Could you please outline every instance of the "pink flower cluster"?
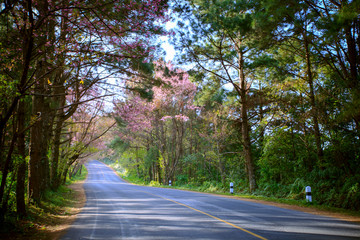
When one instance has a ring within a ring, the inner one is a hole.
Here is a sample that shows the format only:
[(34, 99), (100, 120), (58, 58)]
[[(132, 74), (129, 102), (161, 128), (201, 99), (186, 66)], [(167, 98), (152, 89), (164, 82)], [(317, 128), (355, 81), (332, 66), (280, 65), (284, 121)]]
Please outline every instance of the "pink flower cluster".
[(128, 93), (128, 101), (116, 104), (116, 115), (120, 117), (127, 124), (126, 129), (133, 133), (150, 132), (154, 126), (155, 123), (163, 122), (165, 125), (167, 120), (174, 120), (180, 123), (184, 123), (190, 120), (190, 115), (196, 111), (199, 108), (193, 105), (193, 100), (196, 93), (196, 86), (190, 81), (187, 73), (180, 69), (176, 69), (172, 64), (160, 61), (156, 63), (155, 77), (160, 78), (163, 83), (162, 85), (158, 87), (154, 86), (152, 89), (154, 93), (153, 100), (149, 102), (133, 93)]
[(165, 116), (160, 119), (161, 121), (165, 121), (169, 119), (175, 119), (179, 120), (183, 122), (185, 122), (189, 120), (189, 117), (181, 114), (173, 116)]

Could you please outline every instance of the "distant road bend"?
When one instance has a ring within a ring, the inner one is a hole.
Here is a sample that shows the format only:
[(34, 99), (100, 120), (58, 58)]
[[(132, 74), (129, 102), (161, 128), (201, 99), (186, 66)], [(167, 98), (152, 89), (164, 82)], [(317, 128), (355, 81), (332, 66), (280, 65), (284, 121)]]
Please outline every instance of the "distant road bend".
[(327, 240), (360, 239), (360, 225), (336, 219), (256, 203), (206, 194), (171, 189), (146, 187), (129, 184), (120, 179), (109, 167), (98, 161), (91, 161), (87, 164), (88, 178), (84, 184), (87, 198), (87, 202), (77, 219), (62, 238), (63, 240), (86, 239), (180, 239), (239, 239), (254, 240), (264, 239), (305, 240)]

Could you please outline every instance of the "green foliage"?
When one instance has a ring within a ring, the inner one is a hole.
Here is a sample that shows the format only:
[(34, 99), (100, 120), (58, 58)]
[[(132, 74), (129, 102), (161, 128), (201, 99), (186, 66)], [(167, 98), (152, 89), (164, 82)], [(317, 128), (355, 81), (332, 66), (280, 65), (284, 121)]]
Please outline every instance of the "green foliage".
[(162, 185), (158, 182), (156, 181), (152, 181), (147, 185), (154, 187), (159, 187)]
[(153, 98), (153, 94), (154, 94), (151, 88), (143, 88), (137, 87), (133, 87), (131, 88), (127, 88), (130, 90), (134, 92), (137, 92), (140, 96), (140, 97), (149, 100), (147, 101), (151, 101)]
[(201, 186), (198, 188), (200, 191), (213, 193), (220, 192), (224, 192), (224, 187), (220, 182), (214, 181), (204, 181)]
[[(8, 214), (12, 214), (16, 212), (16, 186), (15, 177), (16, 177), (15, 173), (11, 172), (12, 173), (9, 173), (5, 183), (5, 190), (4, 197), (7, 201), (6, 202), (7, 211), (10, 213)], [(2, 176), (1, 175), (0, 180), (2, 180)]]
[(117, 137), (116, 138), (112, 140), (108, 147), (115, 150), (119, 153), (121, 154), (125, 152), (128, 148), (129, 147), (129, 143), (122, 140), (121, 138)]
[(312, 186), (313, 197), (318, 204), (322, 204), (333, 207), (349, 209), (360, 210), (360, 196), (359, 189), (360, 175), (348, 176), (343, 172), (337, 168), (331, 167), (321, 170), (315, 170), (309, 174), (308, 179), (309, 185)]
[(299, 135), (288, 132), (292, 129), (281, 128), (276, 130), (270, 135), (266, 136), (264, 143), (263, 153), (258, 162), (261, 172), (262, 181), (267, 182), (276, 182), (288, 184), (301, 177), (305, 174), (304, 169), (304, 161), (308, 154), (306, 148), (303, 144)]
[[(118, 172), (122, 178), (129, 182), (134, 183), (140, 185), (145, 185), (147, 184), (145, 180), (144, 179), (139, 177), (135, 174), (127, 172), (126, 172), (122, 174), (121, 174)], [(155, 183), (153, 182), (152, 182), (153, 184)]]
[(158, 148), (156, 146), (152, 146), (146, 153), (144, 160), (145, 162), (145, 167), (148, 168), (152, 166), (153, 164), (158, 162), (160, 157), (160, 153)]
[(68, 185), (78, 181), (82, 181), (86, 179), (87, 177), (87, 173), (88, 173), (86, 168), (84, 164), (81, 171), (77, 171), (77, 173), (75, 175), (74, 174), (70, 180), (68, 176), (67, 175), (66, 184)]

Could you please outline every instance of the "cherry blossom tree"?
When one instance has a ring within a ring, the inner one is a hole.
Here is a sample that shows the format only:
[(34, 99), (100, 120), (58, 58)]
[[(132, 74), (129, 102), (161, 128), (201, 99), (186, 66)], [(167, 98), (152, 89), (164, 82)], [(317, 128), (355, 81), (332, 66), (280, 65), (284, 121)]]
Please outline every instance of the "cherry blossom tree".
[(160, 152), (164, 174), (164, 181), (166, 182), (174, 177), (174, 173), (177, 166), (184, 153), (183, 144), (186, 134), (187, 129), (186, 125), (197, 109), (193, 104), (194, 97), (196, 92), (196, 86), (190, 81), (187, 73), (181, 69), (177, 69), (170, 63), (165, 64), (162, 60), (154, 63), (155, 67), (154, 77), (162, 81), (162, 85), (152, 87), (153, 97), (151, 101), (140, 98), (135, 92), (129, 92), (127, 101), (116, 104), (116, 116), (124, 127), (120, 128), (119, 137), (125, 141), (132, 143), (140, 138), (144, 139), (142, 146), (148, 149), (152, 146), (156, 146)]

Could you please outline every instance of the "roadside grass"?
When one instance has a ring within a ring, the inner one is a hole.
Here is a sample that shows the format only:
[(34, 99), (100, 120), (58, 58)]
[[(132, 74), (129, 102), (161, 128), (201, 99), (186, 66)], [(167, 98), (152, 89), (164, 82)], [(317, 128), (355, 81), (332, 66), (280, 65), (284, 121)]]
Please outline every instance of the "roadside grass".
[(6, 228), (0, 234), (0, 239), (49, 239), (48, 236), (50, 229), (62, 223), (67, 216), (71, 215), (71, 210), (77, 202), (76, 193), (67, 186), (71, 184), (86, 179), (87, 175), (87, 171), (84, 167), (81, 173), (75, 176), (70, 180), (67, 180), (65, 185), (60, 186), (56, 191), (49, 190), (44, 195), (39, 206), (33, 205), (29, 205), (27, 209), (27, 216), (23, 219), (17, 219), (15, 214), (11, 214), (7, 219)]
[(283, 204), (291, 206), (296, 206), (321, 211), (341, 214), (352, 217), (360, 217), (360, 212), (341, 208), (332, 207), (320, 204), (315, 200), (312, 202), (306, 202), (305, 197), (305, 193), (302, 195), (304, 199), (295, 198), (287, 197), (289, 198), (268, 196), (263, 195), (259, 192), (251, 194), (246, 191), (238, 192), (231, 194), (228, 189), (224, 189), (221, 185), (215, 182), (205, 182), (202, 184), (182, 184), (172, 183), (173, 186), (163, 185), (155, 181), (147, 182), (141, 179), (136, 176), (130, 175), (123, 171), (119, 171), (111, 165), (110, 166), (117, 172), (120, 177), (129, 182), (134, 184), (146, 186), (166, 188), (170, 188), (189, 191), (199, 192), (239, 198), (255, 200), (264, 201), (270, 203), (276, 203)]

